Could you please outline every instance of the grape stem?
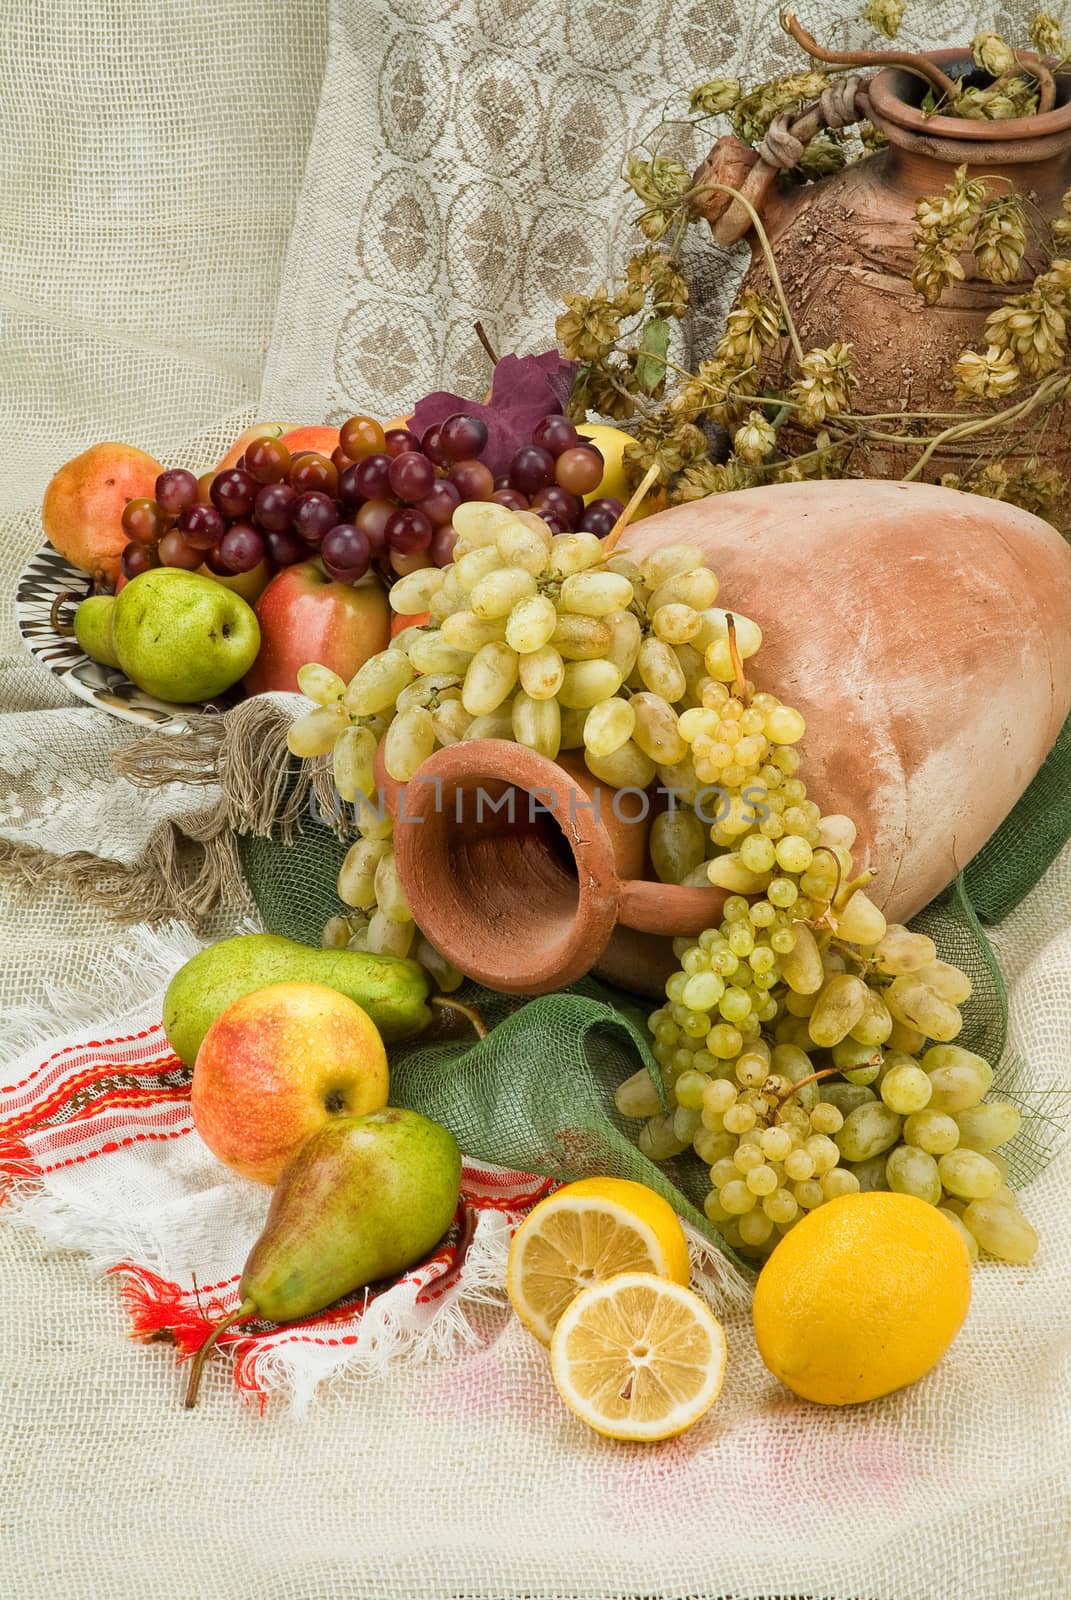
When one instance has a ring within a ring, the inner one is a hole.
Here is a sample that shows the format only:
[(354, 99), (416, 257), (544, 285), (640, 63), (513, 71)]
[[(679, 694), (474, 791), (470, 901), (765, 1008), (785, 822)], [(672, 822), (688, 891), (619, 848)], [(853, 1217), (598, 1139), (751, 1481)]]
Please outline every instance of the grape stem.
[(807, 1077), (792, 1084), (791, 1088), (778, 1096), (777, 1112), (778, 1116), (786, 1103), (803, 1087), (813, 1083), (841, 1073), (841, 1068), (835, 1066), (819, 1070)]
[(733, 688), (738, 699), (746, 705), (748, 703), (747, 682), (737, 641), (735, 619), (732, 614), (727, 612), (726, 617), (729, 653), (734, 672), (734, 679)]
[(474, 325), (474, 330), (481, 345), (491, 361), (492, 366), (497, 366), (499, 358), (492, 345), (481, 321), (477, 320)]
[(604, 557), (612, 552), (645, 496), (656, 483), (660, 475), (659, 468), (656, 462), (651, 464), (612, 528), (602, 543)]
[(836, 875), (834, 887), (825, 910), (811, 925), (816, 928), (826, 926), (835, 934), (837, 925), (833, 910), (834, 902), (840, 889), (842, 877), (842, 870), (840, 861), (835, 852), (828, 846), (819, 846), (813, 851), (814, 856), (820, 853), (829, 854), (833, 859)]
[(488, 1036), (489, 1031), (478, 1010), (474, 1007), (468, 1005), (463, 1002), (440, 995), (436, 995), (429, 998), (428, 1005), (437, 1009), (454, 1012), (464, 1016), (469, 1020), (478, 1038), (482, 1039)]

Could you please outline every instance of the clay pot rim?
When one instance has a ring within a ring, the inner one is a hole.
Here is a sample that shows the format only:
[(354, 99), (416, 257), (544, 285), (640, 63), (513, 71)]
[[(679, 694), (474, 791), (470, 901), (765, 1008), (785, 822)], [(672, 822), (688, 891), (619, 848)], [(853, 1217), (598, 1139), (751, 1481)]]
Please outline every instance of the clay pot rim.
[[(867, 95), (878, 120), (915, 132), (962, 142), (992, 145), (1032, 141), (1046, 136), (1071, 130), (1071, 100), (1045, 114), (994, 122), (937, 115), (927, 116), (904, 99), (899, 86), (910, 77), (904, 68), (893, 66), (880, 71), (867, 86)], [(928, 60), (943, 68), (973, 61), (968, 50), (947, 48), (923, 53)], [(1066, 70), (1055, 74), (1057, 80), (1071, 76)], [(1040, 59), (1035, 52), (1024, 52), (1030, 59)]]

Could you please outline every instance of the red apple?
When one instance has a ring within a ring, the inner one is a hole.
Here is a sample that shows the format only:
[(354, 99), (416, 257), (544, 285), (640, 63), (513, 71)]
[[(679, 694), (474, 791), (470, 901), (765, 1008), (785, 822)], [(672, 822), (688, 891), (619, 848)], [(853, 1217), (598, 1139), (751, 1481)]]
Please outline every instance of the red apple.
[(249, 695), (276, 690), (297, 691), (297, 671), (310, 661), (328, 667), (348, 682), (368, 658), (389, 646), (390, 610), (387, 594), (378, 578), (370, 574), (355, 584), (331, 581), (318, 561), (311, 560), (283, 569), (270, 581), (254, 607), (261, 627), (261, 649), (244, 683)]
[(367, 1013), (350, 998), (318, 983), (293, 982), (270, 985), (238, 999), (219, 1015), (206, 1032), (195, 1061), (190, 1108), (199, 1134), (218, 1159), (249, 1178), (274, 1185), (288, 1159), (304, 1141), (338, 1115), (355, 1116), (382, 1108), (388, 1099), (388, 1066), (383, 1041)]

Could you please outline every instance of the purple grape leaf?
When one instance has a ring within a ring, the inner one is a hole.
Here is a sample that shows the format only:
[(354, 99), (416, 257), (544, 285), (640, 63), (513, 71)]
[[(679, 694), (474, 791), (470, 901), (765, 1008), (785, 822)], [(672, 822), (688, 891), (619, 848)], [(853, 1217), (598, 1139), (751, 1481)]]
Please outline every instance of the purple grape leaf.
[(530, 442), (535, 423), (548, 414), (565, 412), (579, 363), (563, 359), (555, 349), (542, 354), (519, 357), (510, 353), (501, 357), (494, 369), (491, 396), (487, 404), (470, 401), (445, 391), (433, 392), (416, 403), (409, 428), (419, 437), (431, 427), (460, 412), (482, 419), (488, 428), (488, 442), (480, 458), (496, 477), (505, 474), (515, 453)]

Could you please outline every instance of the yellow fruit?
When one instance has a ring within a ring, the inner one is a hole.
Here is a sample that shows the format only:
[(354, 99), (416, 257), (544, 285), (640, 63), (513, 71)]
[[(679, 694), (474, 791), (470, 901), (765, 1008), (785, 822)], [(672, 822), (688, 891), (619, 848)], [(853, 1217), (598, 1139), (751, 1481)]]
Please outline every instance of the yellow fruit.
[(936, 1208), (909, 1194), (868, 1192), (841, 1197), (814, 1210), (782, 1239), (763, 1268), (754, 1294), (753, 1319), (760, 1354), (769, 1370), (797, 1395), (823, 1404), (848, 1405), (876, 1398), (917, 1381), (941, 1359), (964, 1321), (972, 1297), (969, 1253), (957, 1230)]
[[(603, 424), (584, 422), (577, 425), (578, 433), (596, 445), (604, 457), (604, 474), (596, 489), (584, 497), (585, 504), (597, 498), (610, 497), (627, 503), (633, 491), (624, 472), (623, 455), (625, 447), (631, 440), (631, 436), (618, 428)], [(658, 508), (648, 495), (631, 520), (638, 522)]]
[(573, 1300), (557, 1323), (551, 1346), (551, 1373), (564, 1403), (595, 1430), (617, 1440), (656, 1441), (679, 1435), (708, 1411), (721, 1391), (726, 1362), (724, 1329), (708, 1308), (689, 1288), (646, 1272), (629, 1272), (587, 1289)]
[(688, 1252), (682, 1226), (670, 1205), (640, 1182), (599, 1176), (569, 1184), (540, 1202), (520, 1225), (511, 1244), (507, 1272), (507, 1291), (520, 1321), (542, 1342), (549, 1345), (557, 1320), (579, 1291), (623, 1272), (648, 1271), (686, 1286), (690, 1276)]
[(251, 605), (257, 600), (270, 579), (271, 573), (266, 561), (263, 561), (249, 571), (234, 575), (223, 575), (214, 573), (207, 565), (203, 564), (197, 569), (200, 574), (238, 594)]

